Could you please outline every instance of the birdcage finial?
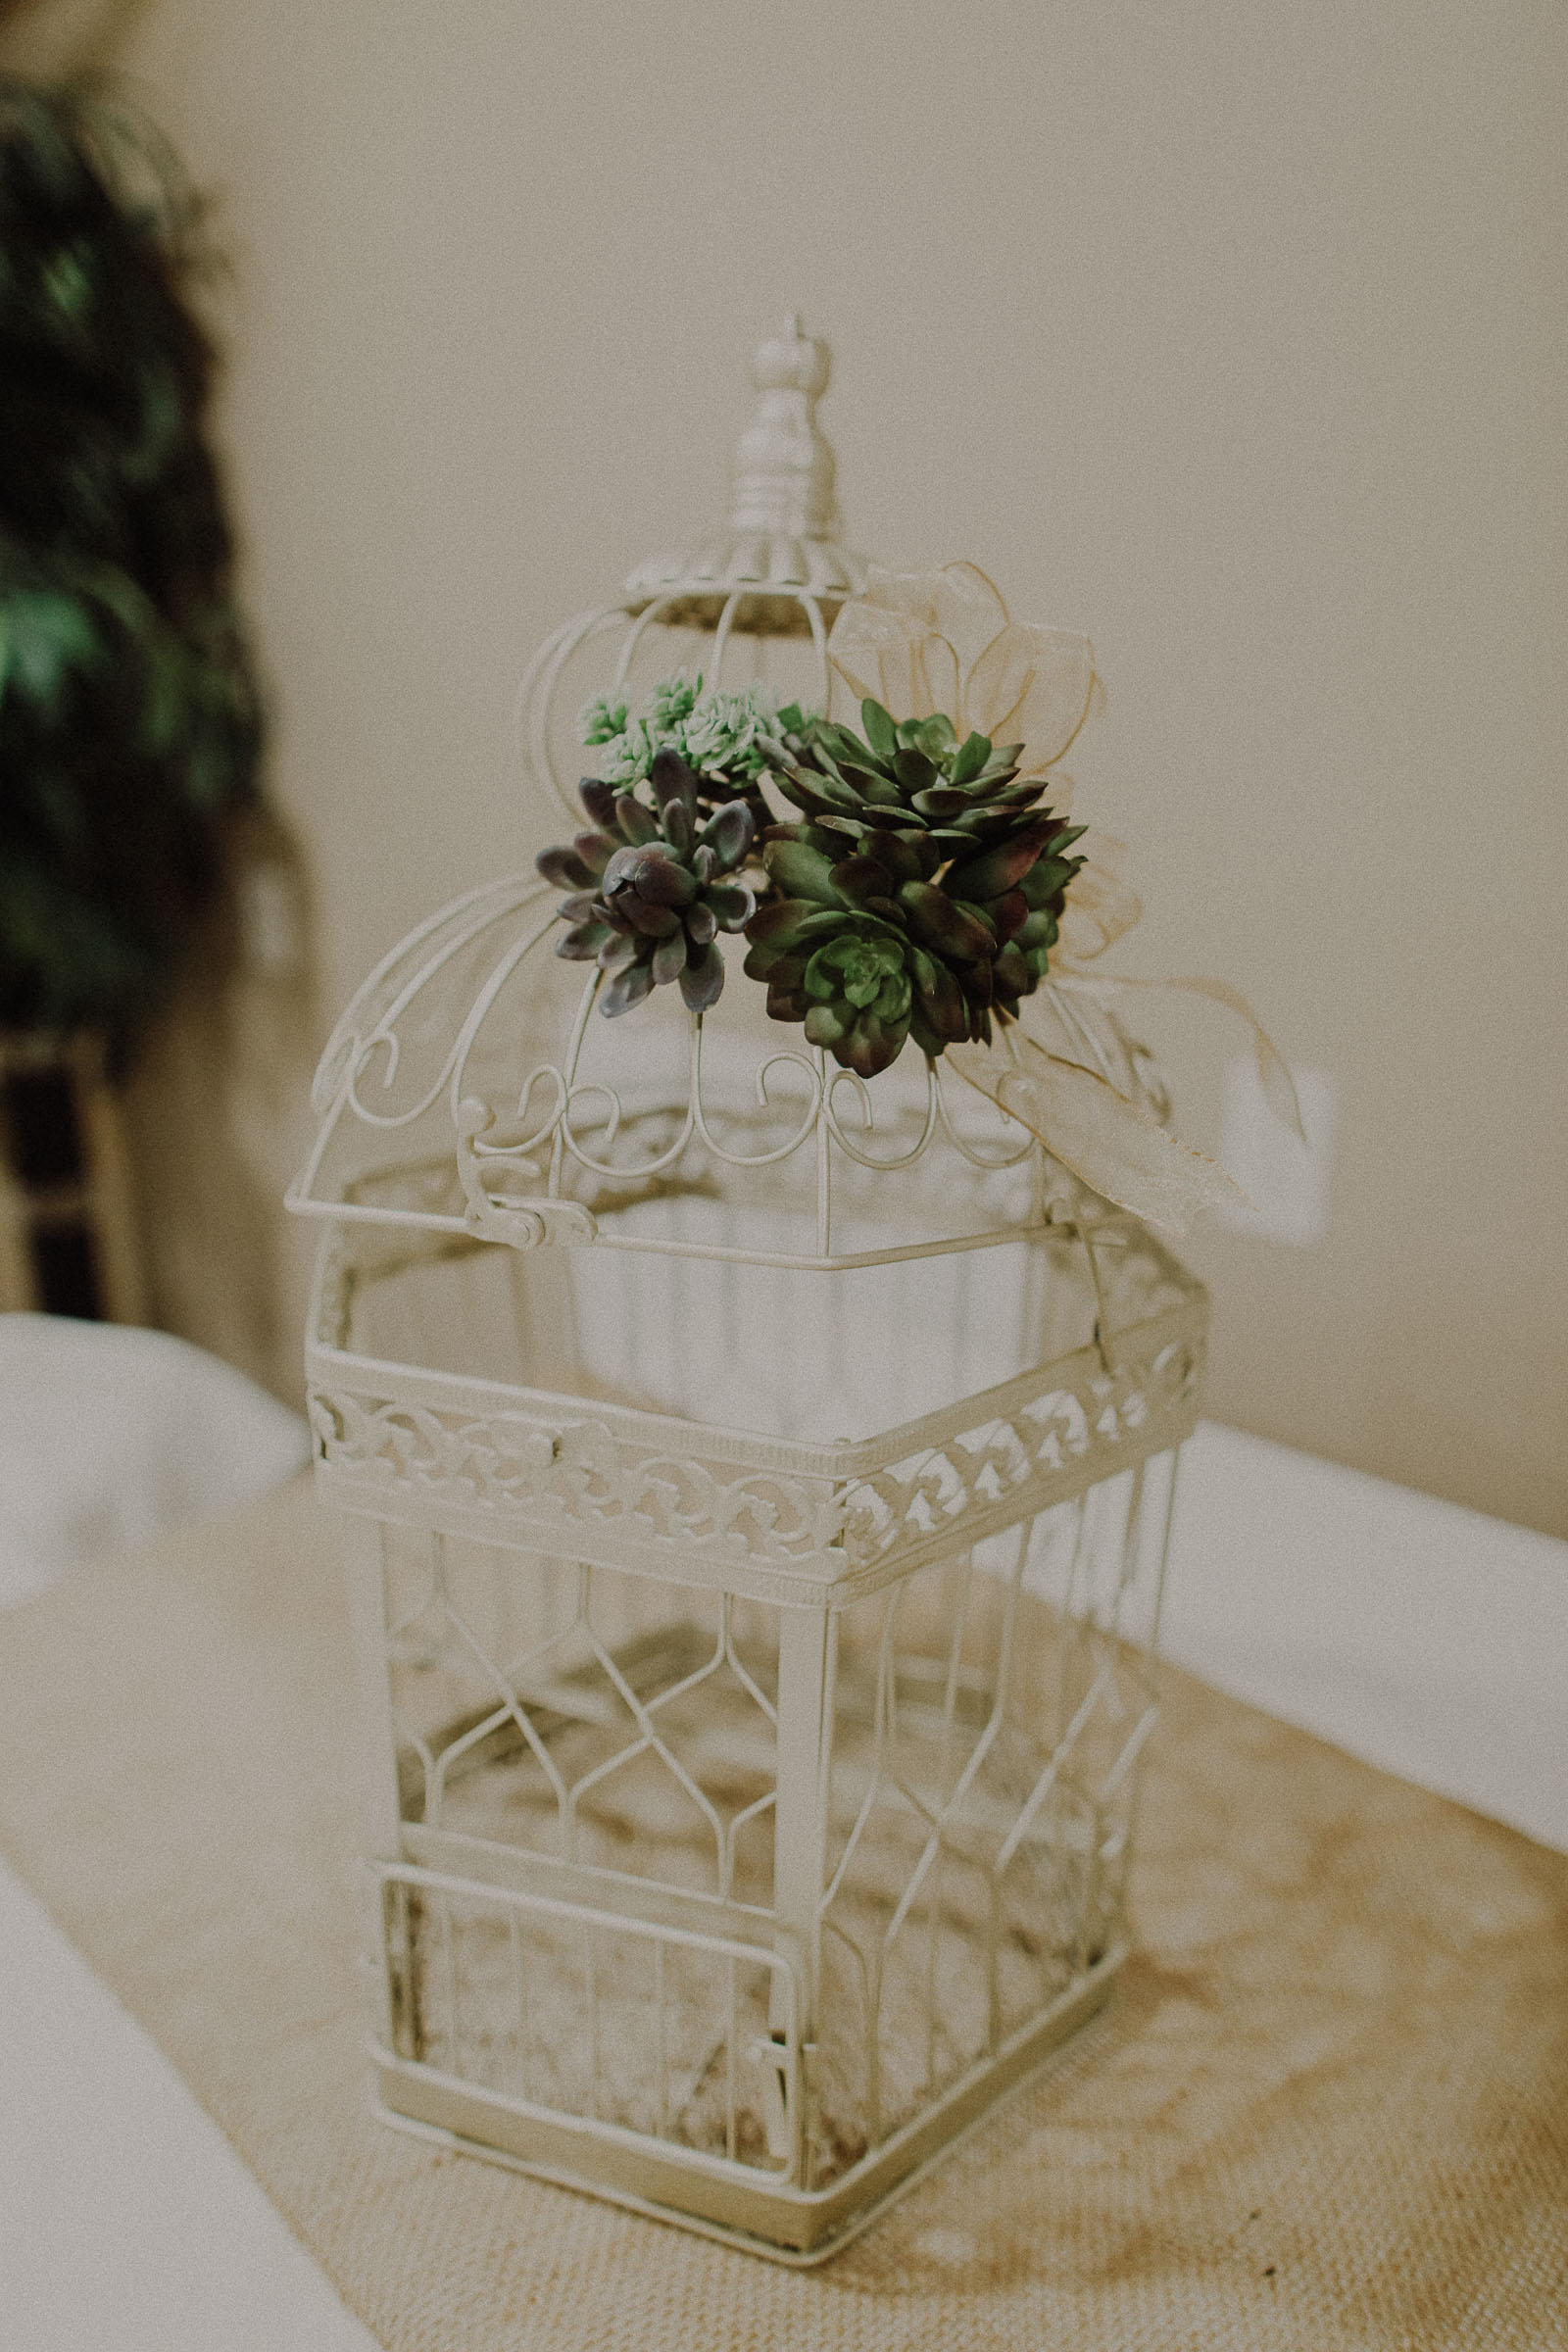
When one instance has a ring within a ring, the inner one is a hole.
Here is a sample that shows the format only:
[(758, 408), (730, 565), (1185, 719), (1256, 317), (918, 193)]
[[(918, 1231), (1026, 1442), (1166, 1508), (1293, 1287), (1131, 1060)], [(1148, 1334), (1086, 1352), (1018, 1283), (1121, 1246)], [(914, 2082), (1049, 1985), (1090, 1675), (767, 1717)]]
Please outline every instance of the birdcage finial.
[(865, 562), (839, 545), (834, 456), (816, 421), (815, 406), (830, 378), (830, 358), (826, 342), (807, 335), (796, 313), (755, 350), (751, 372), (759, 399), (737, 445), (730, 514), (722, 527), (675, 554), (657, 557), (637, 566), (625, 584), (634, 609), (655, 600), (674, 611), (677, 598), (686, 618), (711, 608), (715, 615), (730, 595), (748, 594), (738, 627), (806, 628), (802, 595), (833, 606), (864, 589)]
[(804, 335), (798, 313), (757, 349), (751, 368), (760, 401), (738, 444), (730, 523), (733, 529), (773, 531), (810, 538), (832, 537), (837, 532), (833, 454), (815, 419), (815, 404), (829, 381), (830, 358), (826, 343)]

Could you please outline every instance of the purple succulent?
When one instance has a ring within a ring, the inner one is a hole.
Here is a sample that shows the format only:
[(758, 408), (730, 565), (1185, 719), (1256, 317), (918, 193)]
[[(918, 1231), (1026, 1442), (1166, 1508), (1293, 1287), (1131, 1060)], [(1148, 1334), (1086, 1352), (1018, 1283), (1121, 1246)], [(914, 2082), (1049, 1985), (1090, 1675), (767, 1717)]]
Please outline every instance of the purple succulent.
[(596, 962), (607, 980), (599, 999), (601, 1012), (612, 1018), (673, 980), (691, 1011), (704, 1012), (718, 1001), (724, 982), (723, 960), (715, 942), (718, 931), (740, 932), (756, 910), (756, 896), (749, 887), (729, 879), (751, 854), (755, 829), (752, 811), (741, 800), (727, 802), (703, 820), (697, 777), (679, 754), (666, 748), (656, 756), (649, 775), (658, 809), (601, 779), (584, 779), (578, 790), (593, 829), (539, 855), (536, 863), (545, 878), (567, 892), (558, 912), (568, 927), (556, 948), (564, 958)]

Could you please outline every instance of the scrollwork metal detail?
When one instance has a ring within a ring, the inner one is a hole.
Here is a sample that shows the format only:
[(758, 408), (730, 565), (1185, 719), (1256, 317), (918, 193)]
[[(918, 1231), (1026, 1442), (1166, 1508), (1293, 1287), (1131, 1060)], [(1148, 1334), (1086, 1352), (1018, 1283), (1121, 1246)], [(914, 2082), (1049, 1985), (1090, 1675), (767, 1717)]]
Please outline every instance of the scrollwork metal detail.
[(831, 1483), (756, 1468), (727, 1479), (701, 1461), (627, 1445), (603, 1422), (589, 1421), (552, 1428), (519, 1414), (469, 1415), (365, 1394), (341, 1384), (314, 1389), (309, 1408), (320, 1462), (388, 1491), (410, 1486), (452, 1502), (484, 1505), (525, 1527), (538, 1542), (564, 1541), (569, 1527), (606, 1526), (662, 1562), (671, 1553), (734, 1565), (747, 1559), (789, 1564), (826, 1550), (836, 1539), (841, 1512)]
[(1069, 1480), (1074, 1488), (1114, 1474), (1125, 1462), (1186, 1435), (1200, 1368), (1200, 1342), (1182, 1337), (1105, 1372), (1092, 1349), (1055, 1370), (1074, 1373), (1006, 1415), (992, 1417), (910, 1458), (860, 1480), (845, 1494), (842, 1544), (859, 1567), (941, 1534), (945, 1543), (960, 1543), (964, 1517), (1005, 1505), (1009, 1522), (1051, 1501), (1051, 1489)]
[(415, 1490), (444, 1505), (480, 1506), (514, 1540), (569, 1546), (572, 1530), (612, 1530), (621, 1553), (666, 1569), (672, 1557), (737, 1574), (754, 1565), (813, 1563), (818, 1574), (837, 1553), (847, 1574), (881, 1566), (897, 1573), (912, 1551), (960, 1546), (993, 1524), (1010, 1524), (1187, 1435), (1192, 1416), (1202, 1341), (1192, 1332), (1152, 1344), (1107, 1374), (1091, 1348), (1052, 1366), (1038, 1394), (897, 1461), (850, 1477), (755, 1464), (724, 1470), (615, 1428), (612, 1416), (559, 1425), (505, 1408), (481, 1414), (395, 1398), (339, 1380), (315, 1386), (309, 1405), (320, 1462), (381, 1493), (389, 1505)]

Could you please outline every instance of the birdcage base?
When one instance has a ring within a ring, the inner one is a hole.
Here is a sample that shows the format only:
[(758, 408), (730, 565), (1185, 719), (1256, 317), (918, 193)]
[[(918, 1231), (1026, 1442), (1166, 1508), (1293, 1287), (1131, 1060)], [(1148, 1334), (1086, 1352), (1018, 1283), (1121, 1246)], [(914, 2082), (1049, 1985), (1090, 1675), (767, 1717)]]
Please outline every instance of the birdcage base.
[(1004, 2099), (1039, 2073), (1105, 2006), (1128, 1947), (1118, 1942), (1072, 1984), (1055, 2001), (952, 2084), (942, 2097), (822, 2189), (715, 2176), (699, 2154), (674, 2148), (653, 2152), (643, 2137), (589, 2119), (564, 2119), (374, 2048), (379, 2120), (463, 2154), (478, 2157), (789, 2266), (812, 2268), (839, 2252), (966, 2138)]

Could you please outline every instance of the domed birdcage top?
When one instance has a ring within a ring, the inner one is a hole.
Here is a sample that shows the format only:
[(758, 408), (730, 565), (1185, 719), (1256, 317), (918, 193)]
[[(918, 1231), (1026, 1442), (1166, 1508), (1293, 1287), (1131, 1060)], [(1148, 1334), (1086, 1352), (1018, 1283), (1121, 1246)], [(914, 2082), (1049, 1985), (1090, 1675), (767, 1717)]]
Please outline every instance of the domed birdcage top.
[(583, 762), (577, 713), (595, 692), (634, 701), (662, 678), (675, 673), (700, 674), (709, 691), (763, 683), (818, 701), (827, 695), (826, 638), (842, 603), (864, 590), (869, 565), (840, 542), (833, 454), (817, 420), (816, 408), (830, 377), (827, 344), (804, 335), (797, 316), (758, 346), (751, 368), (757, 403), (735, 450), (729, 514), (724, 523), (675, 551), (652, 557), (632, 567), (617, 598), (565, 621), (539, 648), (518, 690), (517, 730), (528, 773), (579, 819), (575, 784)]
[[(828, 637), (843, 608), (865, 594), (870, 566), (839, 541), (833, 457), (815, 416), (830, 372), (827, 349), (791, 319), (754, 357), (755, 409), (737, 446), (729, 520), (680, 552), (636, 565), (617, 598), (563, 624), (538, 651), (519, 691), (518, 733), (524, 774), (548, 809), (565, 808), (583, 849), (583, 805), (610, 808), (609, 777), (647, 789), (655, 736), (647, 712), (709, 728), (736, 780), (728, 812), (695, 803), (682, 839), (706, 827), (672, 887), (697, 903), (676, 932), (670, 965), (608, 977), (563, 939), (559, 889), (581, 858), (563, 849), (556, 885), (533, 870), (482, 885), (419, 925), (364, 983), (335, 1028), (315, 1080), (318, 1137), (289, 1203), (304, 1213), (531, 1247), (549, 1241), (812, 1267), (859, 1265), (1004, 1242), (1092, 1200), (1029, 1130), (914, 1045), (869, 1078), (766, 1017), (762, 991), (739, 977), (744, 856), (772, 820), (799, 812), (769, 803), (763, 766), (744, 754), (791, 713), (828, 710)], [(1113, 1018), (1079, 1004), (1075, 1050), (1131, 1092), (1141, 1083)], [(562, 831), (554, 811), (539, 830), (540, 847)], [(600, 773), (579, 801), (578, 778), (597, 761)]]

